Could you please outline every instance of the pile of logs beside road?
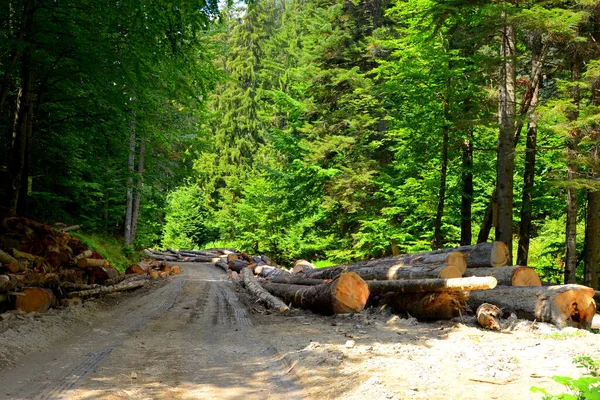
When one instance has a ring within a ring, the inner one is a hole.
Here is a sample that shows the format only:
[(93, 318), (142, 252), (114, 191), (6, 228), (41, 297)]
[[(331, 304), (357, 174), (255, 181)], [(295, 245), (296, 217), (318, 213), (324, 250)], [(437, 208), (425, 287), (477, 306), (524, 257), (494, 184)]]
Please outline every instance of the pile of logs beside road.
[[(395, 311), (405, 313), (422, 320), (448, 319), (479, 309), (478, 320), (488, 321), (485, 326), (491, 330), (501, 326), (502, 316), (514, 313), (521, 318), (552, 323), (560, 327), (571, 326), (588, 329), (596, 312), (595, 290), (581, 285), (565, 285), (543, 286), (535, 269), (524, 266), (508, 266), (508, 247), (500, 241), (414, 254), (408, 254), (318, 269), (305, 260), (300, 260), (290, 269), (281, 268), (263, 256), (252, 256), (231, 251), (218, 257), (215, 264), (235, 277), (239, 274), (250, 291), (275, 309), (285, 311), (281, 304), (299, 307), (325, 314), (359, 311), (370, 304), (389, 304)], [(497, 311), (491, 312), (493, 306), (502, 311), (499, 316)]]
[[(69, 232), (75, 230), (78, 226), (51, 225), (38, 222), (27, 218), (11, 216), (7, 210), (0, 207), (0, 313), (15, 309), (25, 312), (45, 312), (51, 307), (59, 305), (76, 305), (89, 298), (105, 294), (135, 289), (145, 285), (151, 277), (159, 278), (177, 272), (177, 268), (169, 267), (157, 260), (147, 260), (141, 263), (147, 270), (126, 271), (134, 274), (122, 274), (97, 252), (91, 249)], [(165, 268), (169, 269), (165, 275)]]

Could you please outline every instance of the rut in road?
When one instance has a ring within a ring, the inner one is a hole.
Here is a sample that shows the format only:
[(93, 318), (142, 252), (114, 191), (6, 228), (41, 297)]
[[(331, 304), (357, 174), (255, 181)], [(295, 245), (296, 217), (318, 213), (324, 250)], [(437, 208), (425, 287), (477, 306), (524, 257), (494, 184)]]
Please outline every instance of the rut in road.
[(222, 271), (209, 264), (190, 264), (182, 264), (183, 274), (164, 286), (122, 304), (111, 310), (112, 318), (94, 323), (91, 327), (79, 330), (69, 338), (55, 343), (52, 349), (25, 357), (19, 366), (0, 372), (0, 398), (21, 399), (117, 399), (128, 398), (175, 399), (179, 398), (228, 399), (302, 398), (301, 388), (285, 373), (287, 366), (278, 361), (276, 348), (255, 333), (246, 308), (240, 303)]

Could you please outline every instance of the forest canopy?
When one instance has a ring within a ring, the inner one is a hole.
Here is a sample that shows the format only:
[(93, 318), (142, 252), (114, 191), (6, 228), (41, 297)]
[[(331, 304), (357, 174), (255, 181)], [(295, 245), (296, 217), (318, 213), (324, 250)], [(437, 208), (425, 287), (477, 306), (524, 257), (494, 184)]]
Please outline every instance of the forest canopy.
[(226, 5), (202, 1), (71, 1), (11, 0), (2, 4), (0, 34), (0, 168), (2, 203), (14, 213), (52, 222), (80, 223), (87, 229), (123, 236), (126, 244), (138, 247), (197, 247), (224, 244), (286, 262), (299, 258), (340, 262), (494, 240), (513, 246), (514, 264), (535, 266), (546, 280), (578, 282), (597, 288), (600, 259), (600, 144), (600, 6), (596, 1), (360, 0), (264, 0)]

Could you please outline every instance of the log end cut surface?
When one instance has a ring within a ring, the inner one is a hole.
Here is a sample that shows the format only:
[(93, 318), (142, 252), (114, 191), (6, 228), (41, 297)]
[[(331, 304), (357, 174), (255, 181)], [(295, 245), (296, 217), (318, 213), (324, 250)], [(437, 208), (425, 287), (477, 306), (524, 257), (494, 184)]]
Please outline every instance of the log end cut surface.
[(492, 243), (492, 249), (490, 257), (490, 262), (493, 267), (498, 267), (503, 266), (507, 264), (509, 260), (509, 253), (508, 246), (502, 242), (497, 241)]
[(353, 272), (348, 272), (340, 275), (340, 277), (334, 282), (333, 295), (333, 310), (335, 314), (342, 313), (355, 312), (364, 309), (370, 293), (368, 285), (360, 276)]
[(32, 312), (37, 312), (41, 313), (46, 312), (54, 300), (54, 296), (51, 290), (37, 287), (30, 288), (25, 288), (16, 299), (16, 307), (17, 309), (27, 313)]
[(517, 267), (513, 273), (512, 280), (512, 286), (542, 286), (542, 283), (540, 277), (534, 269), (527, 267)]
[(565, 320), (562, 325), (569, 326), (573, 326), (581, 328), (589, 328), (596, 312), (596, 305), (593, 296), (593, 291), (591, 288), (589, 291), (583, 290), (568, 290), (557, 295), (554, 299), (554, 304)]

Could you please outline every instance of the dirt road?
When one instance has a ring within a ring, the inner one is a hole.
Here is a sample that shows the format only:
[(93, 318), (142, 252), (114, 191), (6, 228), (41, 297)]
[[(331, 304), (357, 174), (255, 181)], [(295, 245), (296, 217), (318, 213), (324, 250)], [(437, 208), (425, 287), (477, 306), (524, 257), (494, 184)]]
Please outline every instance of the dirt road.
[(221, 271), (209, 264), (187, 264), (181, 275), (164, 286), (117, 305), (94, 321), (91, 326), (82, 327), (43, 351), (33, 353), (20, 360), (17, 366), (0, 372), (0, 398), (21, 399), (233, 399), (301, 398), (300, 389), (285, 371), (290, 368), (283, 365), (269, 339), (258, 335), (244, 307)]
[(70, 399), (77, 400), (156, 399), (313, 399), (317, 400), (480, 399), (542, 399), (541, 395), (529, 392), (532, 386), (542, 387), (555, 394), (566, 392), (552, 377), (556, 375), (579, 377), (583, 371), (572, 364), (575, 356), (587, 356), (600, 359), (599, 334), (575, 329), (557, 330), (554, 326), (515, 319), (501, 333), (481, 330), (471, 317), (425, 323), (392, 315), (386, 310), (371, 308), (360, 313), (325, 317), (296, 309), (286, 316), (271, 314), (242, 290), (238, 291), (221, 270), (210, 264), (182, 264), (182, 276), (130, 293), (113, 295), (78, 306), (37, 315), (18, 315), (0, 323), (0, 399)]

